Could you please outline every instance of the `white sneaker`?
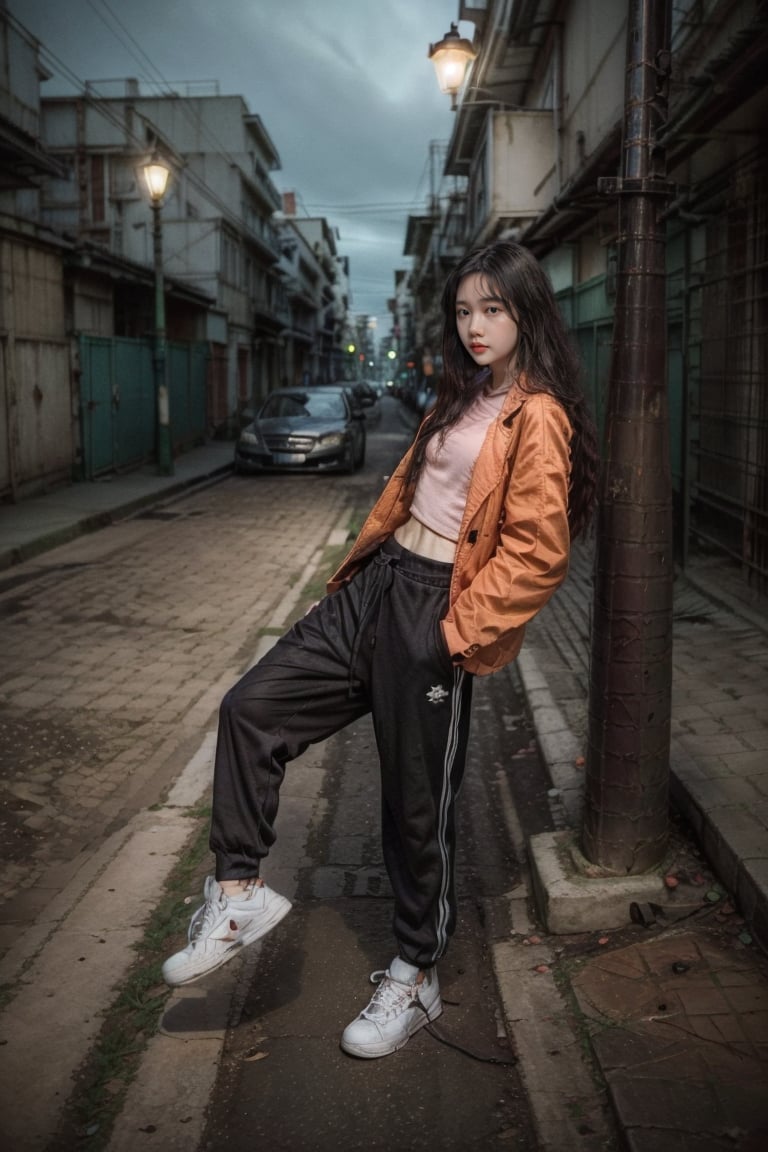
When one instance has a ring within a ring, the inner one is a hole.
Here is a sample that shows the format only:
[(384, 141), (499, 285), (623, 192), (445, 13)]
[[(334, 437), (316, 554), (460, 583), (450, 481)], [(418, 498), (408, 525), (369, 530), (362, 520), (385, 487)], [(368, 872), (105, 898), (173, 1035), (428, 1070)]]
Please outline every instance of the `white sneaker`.
[(397, 957), (386, 972), (377, 971), (371, 974), (371, 981), (379, 985), (370, 1002), (360, 1015), (346, 1027), (341, 1039), (341, 1048), (349, 1054), (363, 1058), (375, 1058), (391, 1054), (405, 1045), (412, 1035), (442, 1013), (442, 1007), (436, 970), (432, 968), (423, 970), (423, 980), (418, 984), (419, 969)]
[(205, 904), (193, 915), (189, 930), (189, 944), (185, 949), (173, 955), (163, 964), (162, 973), (165, 982), (171, 986), (184, 985), (220, 967), (246, 946), (257, 940), (278, 924), (291, 908), (290, 902), (264, 885), (254, 886), (236, 897), (228, 897), (214, 878), (210, 876), (206, 879), (204, 887)]

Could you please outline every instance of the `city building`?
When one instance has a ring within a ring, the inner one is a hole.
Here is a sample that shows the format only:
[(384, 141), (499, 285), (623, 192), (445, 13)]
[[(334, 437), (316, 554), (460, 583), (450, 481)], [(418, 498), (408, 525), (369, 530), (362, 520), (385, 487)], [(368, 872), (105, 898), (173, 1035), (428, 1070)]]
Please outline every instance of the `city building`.
[(70, 356), (64, 312), (64, 258), (70, 245), (39, 223), (36, 208), (43, 179), (63, 175), (61, 166), (40, 143), (40, 83), (46, 76), (35, 41), (6, 20), (5, 4), (0, 2), (0, 499), (16, 499), (43, 484), (69, 481), (75, 448), (76, 430), (70, 386)]
[(338, 252), (338, 234), (323, 217), (297, 216), (295, 193), (284, 193), (280, 225), (281, 270), (290, 307), (291, 323), (285, 338), (284, 378), (290, 383), (328, 383), (344, 378), (348, 374), (349, 312), (350, 293), (348, 259)]
[[(268, 391), (279, 374), (279, 338), (288, 316), (278, 271), (280, 252), (272, 217), (282, 204), (269, 173), (279, 167), (279, 157), (260, 117), (250, 113), (242, 98), (208, 91), (185, 94), (142, 95), (138, 82), (132, 79), (89, 85), (82, 95), (43, 99), (43, 135), (50, 150), (69, 170), (69, 179), (48, 182), (40, 213), (53, 230), (74, 235), (80, 245), (97, 246), (114, 257), (153, 267), (153, 218), (140, 169), (155, 156), (172, 171), (162, 203), (163, 270), (168, 282), (168, 335), (172, 340), (181, 317), (171, 304), (182, 286), (204, 295), (209, 305), (187, 337), (205, 342), (209, 357), (206, 404), (208, 433), (228, 435), (235, 429), (240, 410)], [(151, 334), (154, 312), (135, 299), (118, 307), (114, 335)]]
[[(241, 95), (220, 95), (216, 84), (190, 84), (171, 91), (146, 90), (134, 79), (86, 83), (77, 95), (41, 97), (41, 84), (50, 77), (41, 63), (46, 51), (0, 1), (0, 153), (0, 272), (3, 304), (1, 377), (0, 496), (13, 499), (75, 479), (88, 479), (160, 457), (163, 431), (168, 439), (168, 466), (176, 453), (209, 437), (230, 437), (238, 432), (244, 414), (281, 383), (309, 378), (325, 382), (343, 373), (349, 329), (349, 266), (338, 250), (338, 235), (324, 218), (288, 218), (271, 174), (281, 167), (278, 152), (261, 117), (251, 113)], [(152, 196), (144, 178), (151, 162), (169, 172), (165, 190)]]
[[(710, 548), (733, 557), (757, 587), (768, 585), (768, 402), (765, 310), (768, 189), (764, 123), (768, 97), (768, 25), (764, 3), (723, 0), (682, 0), (672, 6), (670, 113), (658, 136), (665, 149), (672, 191), (665, 206), (667, 270), (667, 366), (677, 557), (684, 563), (689, 547)], [(495, 238), (512, 237), (533, 250), (546, 266), (581, 352), (588, 392), (599, 423), (603, 425), (613, 337), (618, 216), (615, 196), (606, 195), (603, 181), (619, 175), (625, 95), (628, 5), (601, 0), (470, 0), (458, 4), (457, 20), (474, 24), (471, 62), (457, 94), (457, 106), (443, 171), (444, 183), (425, 215), (410, 219), (404, 248), (413, 258), (416, 357), (434, 344), (433, 283), (446, 257)]]

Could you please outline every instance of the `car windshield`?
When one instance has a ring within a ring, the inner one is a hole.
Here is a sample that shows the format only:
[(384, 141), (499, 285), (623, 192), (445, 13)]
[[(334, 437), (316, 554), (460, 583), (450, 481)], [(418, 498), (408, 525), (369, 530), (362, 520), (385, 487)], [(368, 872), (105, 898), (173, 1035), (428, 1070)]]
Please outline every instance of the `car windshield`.
[(259, 414), (260, 418), (291, 417), (308, 417), (343, 420), (347, 416), (342, 396), (337, 393), (291, 393), (289, 394), (274, 394), (267, 398)]

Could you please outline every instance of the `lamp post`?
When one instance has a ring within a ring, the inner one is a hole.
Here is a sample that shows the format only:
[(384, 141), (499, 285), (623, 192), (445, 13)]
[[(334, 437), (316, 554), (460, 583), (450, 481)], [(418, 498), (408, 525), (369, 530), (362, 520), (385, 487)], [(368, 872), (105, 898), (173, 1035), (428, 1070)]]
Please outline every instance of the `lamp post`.
[(156, 448), (158, 470), (161, 475), (172, 475), (174, 471), (170, 428), (169, 397), (166, 370), (166, 347), (165, 302), (163, 267), (161, 206), (171, 169), (155, 154), (143, 168), (143, 173), (149, 194), (153, 216), (153, 245), (155, 280), (155, 307), (154, 372), (157, 427)]
[(451, 96), (451, 108), (455, 111), (457, 107), (457, 96), (463, 82), (467, 66), (475, 58), (476, 53), (469, 41), (459, 35), (457, 24), (452, 22), (449, 31), (439, 42), (430, 45), (428, 57), (433, 62), (436, 72), (439, 86), (442, 92)]

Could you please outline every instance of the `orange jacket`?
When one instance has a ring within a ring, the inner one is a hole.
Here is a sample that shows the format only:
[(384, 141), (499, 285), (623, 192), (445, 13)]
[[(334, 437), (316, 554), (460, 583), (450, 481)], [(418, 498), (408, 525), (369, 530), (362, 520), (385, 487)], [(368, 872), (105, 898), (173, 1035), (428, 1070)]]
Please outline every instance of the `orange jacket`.
[[(513, 386), (488, 431), (472, 475), (457, 546), (447, 614), (440, 624), (452, 660), (477, 676), (494, 672), (515, 658), (522, 644), (525, 624), (541, 609), (567, 574), (570, 540), (567, 518), (571, 428), (563, 408), (548, 393), (526, 393)], [(408, 519), (410, 504), (404, 483), (410, 448), (369, 514), (354, 545), (327, 587), (331, 593), (352, 577), (364, 561)]]

